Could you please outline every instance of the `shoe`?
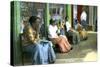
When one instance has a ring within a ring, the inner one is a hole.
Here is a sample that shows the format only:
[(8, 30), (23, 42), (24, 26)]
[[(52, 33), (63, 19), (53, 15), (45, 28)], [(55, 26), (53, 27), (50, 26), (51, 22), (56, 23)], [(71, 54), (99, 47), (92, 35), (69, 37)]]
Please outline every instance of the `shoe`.
[(72, 46), (70, 50), (74, 49), (73, 48)]

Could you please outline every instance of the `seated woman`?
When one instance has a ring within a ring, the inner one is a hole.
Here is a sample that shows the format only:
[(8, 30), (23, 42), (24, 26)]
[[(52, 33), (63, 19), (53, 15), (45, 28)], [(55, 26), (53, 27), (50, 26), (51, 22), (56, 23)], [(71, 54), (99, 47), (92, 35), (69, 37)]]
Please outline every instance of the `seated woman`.
[(65, 35), (65, 33), (64, 22), (62, 21), (60, 21), (57, 25), (59, 32), (56, 32), (60, 34), (58, 35)]
[(32, 60), (32, 64), (43, 64), (54, 63), (55, 59), (56, 59), (55, 54), (51, 45), (52, 45), (52, 43), (48, 41), (40, 39), (39, 36), (39, 30), (40, 18), (39, 18), (35, 16), (31, 16), (29, 20), (29, 23), (25, 24), (23, 32), (23, 43), (24, 41), (23, 46), (24, 51), (25, 51), (31, 54)]
[(67, 33), (66, 37), (67, 35), (70, 39), (70, 35), (72, 37), (71, 42), (74, 44), (78, 44), (80, 41), (80, 37), (78, 32), (72, 28), (70, 23), (69, 22), (68, 16), (66, 16), (65, 19), (66, 33)]
[(80, 37), (80, 40), (87, 40), (88, 36), (86, 35), (88, 35), (86, 30), (84, 29), (80, 23), (77, 23), (76, 28), (76, 29), (79, 33)]
[(48, 27), (49, 31), (49, 36), (48, 36), (51, 41), (55, 44), (59, 45), (60, 51), (63, 52), (68, 52), (72, 49), (71, 46), (68, 41), (66, 37), (64, 36), (58, 36), (57, 33), (57, 26), (54, 20), (52, 18), (50, 21), (49, 29)]

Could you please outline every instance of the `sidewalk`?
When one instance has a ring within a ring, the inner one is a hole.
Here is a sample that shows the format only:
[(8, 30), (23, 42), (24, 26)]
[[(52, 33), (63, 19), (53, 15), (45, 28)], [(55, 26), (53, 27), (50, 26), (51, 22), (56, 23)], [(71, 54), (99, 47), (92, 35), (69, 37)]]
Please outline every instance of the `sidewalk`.
[(96, 61), (97, 59), (97, 34), (94, 32), (88, 32), (88, 40), (84, 41), (81, 41), (79, 44), (75, 45), (71, 45), (73, 46), (73, 50), (72, 50), (68, 53), (56, 53), (56, 55), (57, 59), (55, 63), (70, 63), (77, 62), (90, 61)]

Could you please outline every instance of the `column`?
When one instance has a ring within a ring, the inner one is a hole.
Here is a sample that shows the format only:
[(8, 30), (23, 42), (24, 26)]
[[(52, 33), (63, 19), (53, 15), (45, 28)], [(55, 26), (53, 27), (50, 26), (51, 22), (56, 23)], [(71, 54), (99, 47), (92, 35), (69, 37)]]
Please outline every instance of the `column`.
[(66, 5), (66, 16), (68, 16), (70, 24), (72, 25), (72, 14), (71, 7), (72, 9), (71, 5)]
[(93, 18), (94, 30), (96, 33), (97, 29), (97, 18), (98, 20), (97, 15), (97, 6), (94, 6), (93, 9)]
[(81, 18), (82, 8), (83, 6), (82, 5), (78, 5), (77, 8), (77, 18), (80, 24), (81, 22), (81, 21), (80, 18), (81, 20), (80, 16)]
[(93, 7), (91, 5), (89, 8), (89, 25), (91, 28), (93, 32), (94, 25), (93, 24)]
[(44, 11), (45, 9), (45, 37), (49, 36), (48, 35), (48, 29), (50, 17), (49, 8), (49, 3), (46, 3), (45, 7)]
[(11, 54), (12, 52), (11, 58), (12, 56), (11, 62), (12, 60), (12, 65), (15, 65), (20, 64), (21, 60), (21, 56), (20, 47), (19, 35), (20, 31), (20, 2), (19, 1), (15, 1), (11, 3), (11, 34), (12, 42), (11, 47), (12, 45), (11, 50)]
[(46, 13), (45, 18), (47, 27), (49, 24), (50, 17), (49, 8), (49, 3), (46, 3)]

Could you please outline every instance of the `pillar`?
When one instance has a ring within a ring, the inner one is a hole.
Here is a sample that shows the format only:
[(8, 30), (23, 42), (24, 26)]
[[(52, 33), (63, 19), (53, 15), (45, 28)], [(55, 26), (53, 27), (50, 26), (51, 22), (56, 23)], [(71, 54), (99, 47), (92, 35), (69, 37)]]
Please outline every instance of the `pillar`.
[(89, 8), (89, 25), (91, 28), (93, 32), (94, 25), (93, 22), (93, 7), (91, 5)]
[(72, 8), (71, 5), (66, 5), (66, 16), (68, 16), (70, 24), (72, 25), (72, 10), (71, 12)]
[(45, 6), (45, 37), (49, 36), (48, 35), (48, 29), (50, 17), (49, 8), (49, 3), (46, 3)]
[(12, 2), (11, 3), (11, 65), (15, 65), (20, 64), (21, 60), (21, 56), (20, 47), (19, 35), (20, 31), (20, 1), (14, 1)]

